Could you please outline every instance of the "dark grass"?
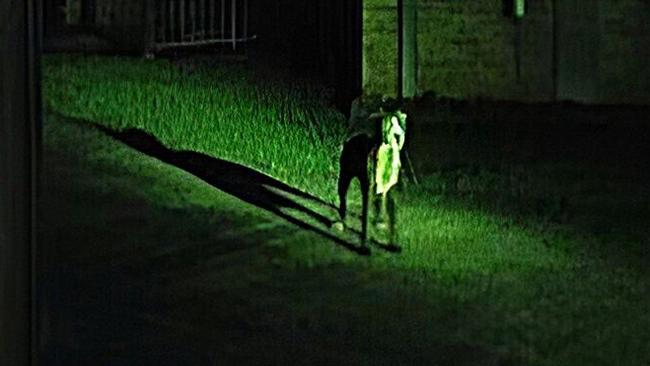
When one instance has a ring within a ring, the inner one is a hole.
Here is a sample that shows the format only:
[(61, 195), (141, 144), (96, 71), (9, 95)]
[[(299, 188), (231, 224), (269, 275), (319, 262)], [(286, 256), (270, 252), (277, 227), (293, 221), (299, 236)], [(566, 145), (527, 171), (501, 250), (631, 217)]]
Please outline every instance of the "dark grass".
[[(650, 177), (649, 114), (648, 108), (628, 106), (537, 105), (490, 103), (453, 108), (448, 105), (428, 102), (429, 106), (435, 105), (435, 110), (419, 107), (420, 118), (430, 121), (425, 126), (416, 125), (414, 154), (417, 167), (429, 179), (432, 192), (495, 214), (512, 218), (531, 227), (568, 229), (579, 235), (593, 236), (595, 240), (586, 250), (620, 264), (631, 265), (642, 271), (647, 270), (650, 229), (650, 191), (647, 182)], [(432, 159), (418, 159), (424, 153)], [(418, 151), (418, 146), (428, 146), (424, 151)]]

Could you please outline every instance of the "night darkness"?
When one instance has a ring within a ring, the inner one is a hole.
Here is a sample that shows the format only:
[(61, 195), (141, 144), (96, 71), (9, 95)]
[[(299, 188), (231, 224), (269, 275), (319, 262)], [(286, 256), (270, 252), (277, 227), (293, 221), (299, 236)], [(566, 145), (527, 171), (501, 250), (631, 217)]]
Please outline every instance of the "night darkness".
[(650, 185), (650, 22), (650, 2), (643, 0), (48, 0), (0, 1), (0, 190), (0, 365), (385, 365), (650, 365)]

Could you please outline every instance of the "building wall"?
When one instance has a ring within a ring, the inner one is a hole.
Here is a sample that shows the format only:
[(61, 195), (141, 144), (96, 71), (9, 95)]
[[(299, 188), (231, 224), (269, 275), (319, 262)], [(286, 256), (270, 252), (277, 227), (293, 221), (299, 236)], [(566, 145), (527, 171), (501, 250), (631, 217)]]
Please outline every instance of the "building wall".
[(394, 95), (397, 89), (397, 21), (396, 0), (364, 0), (363, 19), (363, 31), (362, 82), (364, 93), (376, 93)]
[[(528, 0), (527, 15), (518, 23), (503, 13), (503, 0), (417, 0), (417, 66), (417, 88), (419, 93), (432, 91), (439, 95), (460, 98), (486, 98), (528, 101), (550, 101), (556, 98), (594, 103), (635, 103), (650, 104), (650, 69), (646, 67), (650, 46), (650, 2), (646, 0)], [(364, 0), (364, 91), (394, 94), (396, 89), (396, 0)]]
[[(511, 18), (502, 16), (501, 1), (428, 1), (419, 1), (418, 43), (420, 71), (418, 80), (419, 90), (432, 90), (439, 94), (460, 98), (491, 95), (496, 98), (510, 98), (520, 95), (533, 71), (526, 61), (521, 64), (521, 81), (517, 83), (514, 46), (516, 25)], [(526, 44), (529, 32), (522, 28), (522, 44)], [(530, 47), (522, 47), (522, 62), (524, 58), (523, 50)]]
[(601, 100), (610, 100), (618, 102), (631, 102), (650, 105), (650, 0), (600, 0), (598, 9), (600, 33), (598, 60), (599, 91), (598, 96)]

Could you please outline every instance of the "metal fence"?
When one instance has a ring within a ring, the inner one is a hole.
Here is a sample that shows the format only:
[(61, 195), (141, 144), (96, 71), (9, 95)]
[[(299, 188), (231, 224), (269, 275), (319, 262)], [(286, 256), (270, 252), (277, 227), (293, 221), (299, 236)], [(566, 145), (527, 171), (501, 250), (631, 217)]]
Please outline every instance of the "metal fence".
[(146, 7), (146, 17), (148, 33), (147, 51), (153, 52), (168, 48), (216, 44), (230, 44), (234, 51), (239, 44), (251, 40), (256, 36), (249, 36), (248, 21), (248, 0), (159, 0), (157, 1), (148, 1)]

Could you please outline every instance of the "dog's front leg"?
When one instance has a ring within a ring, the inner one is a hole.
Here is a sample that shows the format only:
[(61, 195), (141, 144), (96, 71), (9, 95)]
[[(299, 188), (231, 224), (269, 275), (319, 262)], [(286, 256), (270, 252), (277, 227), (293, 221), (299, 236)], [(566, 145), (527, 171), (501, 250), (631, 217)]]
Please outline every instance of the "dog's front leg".
[(370, 184), (368, 179), (364, 179), (364, 181), (360, 182), (361, 187), (362, 191), (362, 226), (361, 239), (361, 243), (364, 247), (366, 245), (367, 237), (368, 212), (369, 200), (369, 196), (370, 192), (369, 189)]
[(384, 229), (386, 227), (387, 197), (387, 192), (383, 192), (380, 196), (375, 199), (375, 226), (380, 229)]
[(396, 244), (397, 238), (397, 233), (396, 226), (397, 228), (396, 209), (397, 207), (394, 194), (391, 194), (390, 197), (386, 197), (387, 203), (387, 215), (389, 223), (389, 227), (390, 243), (392, 245)]

